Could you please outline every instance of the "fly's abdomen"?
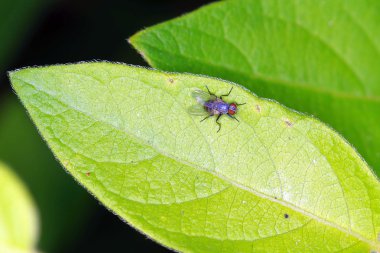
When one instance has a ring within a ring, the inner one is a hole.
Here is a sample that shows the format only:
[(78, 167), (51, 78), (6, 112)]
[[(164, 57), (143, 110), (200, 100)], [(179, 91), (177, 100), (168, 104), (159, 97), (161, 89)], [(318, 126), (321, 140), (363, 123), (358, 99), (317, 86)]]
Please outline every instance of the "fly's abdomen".
[(214, 109), (214, 102), (212, 101), (207, 101), (209, 102), (205, 102), (204, 105), (205, 110), (211, 115), (214, 115), (215, 114)]

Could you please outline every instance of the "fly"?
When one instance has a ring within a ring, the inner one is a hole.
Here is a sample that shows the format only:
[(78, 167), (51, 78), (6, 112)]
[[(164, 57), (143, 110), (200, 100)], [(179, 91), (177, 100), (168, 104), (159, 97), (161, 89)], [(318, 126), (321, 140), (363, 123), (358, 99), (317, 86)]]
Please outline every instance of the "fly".
[(192, 96), (195, 98), (198, 103), (189, 108), (189, 113), (193, 115), (202, 116), (206, 112), (209, 114), (199, 122), (202, 122), (208, 118), (213, 116), (217, 116), (216, 121), (219, 127), (217, 132), (219, 132), (221, 128), (221, 124), (219, 120), (221, 116), (226, 115), (234, 119), (239, 122), (239, 120), (234, 116), (237, 112), (237, 107), (246, 103), (241, 103), (241, 104), (234, 102), (230, 103), (224, 102), (223, 97), (229, 96), (233, 88), (232, 86), (230, 90), (227, 94), (222, 95), (218, 97), (213, 92), (212, 94), (207, 86), (206, 87), (208, 93), (202, 90), (198, 89), (192, 92)]

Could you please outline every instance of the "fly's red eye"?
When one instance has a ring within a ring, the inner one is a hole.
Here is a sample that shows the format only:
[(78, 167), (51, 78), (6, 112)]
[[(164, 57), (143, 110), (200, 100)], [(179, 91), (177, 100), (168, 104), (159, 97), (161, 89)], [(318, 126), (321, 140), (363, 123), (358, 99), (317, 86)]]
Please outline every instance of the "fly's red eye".
[(233, 104), (230, 104), (228, 112), (228, 114), (233, 115), (236, 113), (236, 104), (232, 103)]

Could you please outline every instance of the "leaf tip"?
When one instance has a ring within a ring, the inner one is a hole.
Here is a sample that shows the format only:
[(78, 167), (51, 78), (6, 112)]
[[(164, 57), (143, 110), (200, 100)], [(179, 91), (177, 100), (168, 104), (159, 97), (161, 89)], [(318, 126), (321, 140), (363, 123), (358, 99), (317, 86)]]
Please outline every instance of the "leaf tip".
[(8, 77), (11, 82), (15, 79), (19, 79), (20, 78), (20, 74), (27, 71), (32, 68), (26, 67), (22, 68), (13, 70), (7, 72)]
[(17, 75), (21, 70), (17, 69), (16, 70), (8, 71), (7, 74), (9, 80), (12, 88), (15, 92), (16, 89), (15, 84), (16, 83)]
[(23, 84), (24, 84), (22, 80), (23, 80), (21, 73), (25, 71), (22, 69), (19, 70), (7, 71), (9, 72), (7, 72), (10, 83), (11, 86), (14, 93), (19, 94), (20, 89)]
[(144, 30), (141, 30), (137, 32), (131, 36), (132, 37), (127, 38), (127, 42), (134, 48), (138, 51), (140, 46), (142, 45), (140, 43), (139, 45), (140, 38), (144, 32)]
[(13, 71), (8, 71), (7, 74), (8, 78), (12, 83), (12, 79), (13, 81), (15, 74), (20, 70), (11, 70)]
[(154, 65), (155, 65), (153, 61), (146, 55), (147, 50), (145, 50), (143, 43), (139, 43), (142, 41), (141, 38), (144, 34), (147, 31), (145, 30), (141, 30), (133, 35), (127, 39), (128, 43), (133, 47), (150, 66), (155, 67)]

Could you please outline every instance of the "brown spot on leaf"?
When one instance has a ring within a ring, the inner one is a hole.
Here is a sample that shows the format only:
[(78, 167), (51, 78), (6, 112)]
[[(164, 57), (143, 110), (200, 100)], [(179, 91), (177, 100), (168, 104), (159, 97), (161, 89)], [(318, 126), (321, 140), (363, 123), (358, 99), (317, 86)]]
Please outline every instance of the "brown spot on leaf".
[(90, 172), (86, 172), (86, 176), (90, 176), (92, 174)]
[(174, 79), (173, 78), (169, 78), (168, 80), (170, 83), (174, 83)]
[(256, 105), (256, 109), (258, 113), (259, 112), (260, 114), (261, 110), (261, 107), (258, 105)]
[(288, 127), (292, 127), (293, 125), (293, 124), (290, 120), (286, 119), (285, 122), (285, 123)]

